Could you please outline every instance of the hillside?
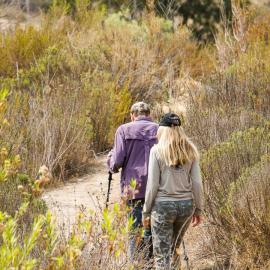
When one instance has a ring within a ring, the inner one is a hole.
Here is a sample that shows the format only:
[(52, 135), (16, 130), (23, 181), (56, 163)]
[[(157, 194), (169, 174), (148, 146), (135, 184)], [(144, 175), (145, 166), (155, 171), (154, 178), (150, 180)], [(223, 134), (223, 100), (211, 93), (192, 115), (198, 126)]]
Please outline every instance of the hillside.
[[(270, 54), (269, 35), (270, 11), (265, 6), (233, 4), (232, 17), (215, 22), (205, 20), (196, 31), (187, 22), (176, 27), (173, 21), (163, 16), (151, 5), (142, 10), (138, 18), (127, 9), (119, 9), (114, 5), (99, 3), (92, 5), (86, 0), (77, 0), (74, 6), (58, 0), (45, 12), (38, 16), (26, 15), (20, 11), (6, 8), (0, 11), (0, 173), (0, 269), (90, 269), (131, 269), (144, 269), (148, 263), (138, 253), (137, 264), (131, 264), (126, 255), (128, 239), (131, 222), (127, 217), (128, 209), (121, 204), (117, 204), (104, 211), (103, 204), (91, 210), (91, 201), (86, 201), (84, 206), (74, 208), (72, 202), (76, 196), (73, 190), (80, 190), (79, 205), (83, 204), (88, 189), (92, 195), (95, 191), (103, 196), (104, 191), (97, 184), (106, 174), (104, 162), (98, 165), (93, 160), (112, 147), (115, 131), (119, 125), (128, 121), (130, 107), (135, 101), (143, 100), (151, 104), (153, 120), (158, 121), (163, 112), (171, 110), (181, 115), (184, 129), (199, 148), (201, 155), (200, 159), (205, 195), (204, 225), (192, 234), (187, 235), (187, 245), (195, 266), (201, 265), (201, 269), (208, 269), (201, 262), (211, 262), (211, 269), (255, 269), (262, 270), (270, 268), (269, 245), (270, 233), (269, 154), (270, 132)], [(67, 213), (69, 208), (73, 219), (69, 236), (55, 224), (62, 222), (61, 211)], [(200, 36), (195, 32), (207, 22), (215, 24), (215, 34)], [(53, 204), (54, 199), (59, 197), (59, 204)], [(48, 208), (57, 216), (55, 221)]]

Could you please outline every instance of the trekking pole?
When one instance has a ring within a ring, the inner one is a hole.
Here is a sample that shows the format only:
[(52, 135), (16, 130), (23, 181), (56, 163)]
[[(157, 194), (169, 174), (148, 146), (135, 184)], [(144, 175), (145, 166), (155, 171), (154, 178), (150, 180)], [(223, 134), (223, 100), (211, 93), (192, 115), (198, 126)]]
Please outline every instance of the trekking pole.
[[(185, 244), (184, 240), (183, 238), (181, 242), (183, 247), (183, 252), (184, 258), (183, 258), (186, 263), (186, 266), (187, 270), (190, 270), (189, 261), (189, 257), (188, 257)], [(185, 221), (180, 230), (176, 239), (176, 243), (181, 235), (183, 229), (186, 225), (188, 221), (189, 222), (191, 217), (193, 216), (193, 212), (192, 215)], [(175, 252), (175, 250), (176, 246), (175, 245), (173, 252)], [(180, 257), (180, 252), (179, 255)], [(179, 247), (180, 249), (180, 246)]]
[(189, 263), (189, 258), (187, 254), (185, 245), (184, 238), (182, 242), (182, 243), (184, 255), (184, 259), (186, 262), (186, 264), (187, 270), (190, 270)]
[(109, 199), (111, 184), (112, 178), (112, 174), (109, 170), (108, 175), (109, 173), (108, 178), (108, 188), (107, 195), (106, 204), (106, 208), (108, 208)]

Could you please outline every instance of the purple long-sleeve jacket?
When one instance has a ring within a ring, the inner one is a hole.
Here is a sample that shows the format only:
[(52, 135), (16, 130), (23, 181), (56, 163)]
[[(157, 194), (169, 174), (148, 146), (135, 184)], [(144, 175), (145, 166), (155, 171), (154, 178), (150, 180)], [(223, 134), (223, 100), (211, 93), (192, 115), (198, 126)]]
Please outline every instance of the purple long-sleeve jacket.
[(121, 175), (121, 193), (123, 194), (128, 186), (132, 178), (136, 179), (138, 192), (135, 195), (134, 199), (141, 199), (145, 197), (145, 193), (148, 173), (148, 166), (150, 150), (156, 142), (156, 137), (158, 125), (152, 121), (150, 117), (140, 116), (134, 121), (120, 126), (116, 132), (114, 146), (108, 157), (108, 161), (107, 161), (110, 171), (117, 172), (119, 168), (122, 168)]

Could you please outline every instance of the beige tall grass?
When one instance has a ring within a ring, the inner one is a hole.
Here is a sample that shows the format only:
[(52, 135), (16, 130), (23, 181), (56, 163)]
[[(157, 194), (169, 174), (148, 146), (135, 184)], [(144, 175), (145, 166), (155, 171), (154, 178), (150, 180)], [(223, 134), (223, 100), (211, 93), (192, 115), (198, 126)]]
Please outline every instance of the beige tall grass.
[[(122, 13), (107, 15), (103, 9), (88, 9), (81, 0), (80, 10), (72, 17), (67, 15), (65, 6), (55, 6), (42, 18), (43, 22), (40, 29), (31, 28), (19, 29), (0, 35), (1, 42), (0, 59), (0, 90), (7, 89), (9, 93), (1, 127), (0, 147), (5, 146), (8, 160), (18, 154), (21, 158), (21, 170), (28, 173), (34, 180), (39, 167), (44, 164), (51, 170), (55, 178), (67, 179), (70, 174), (82, 173), (88, 168), (92, 153), (103, 151), (111, 147), (116, 127), (127, 120), (130, 104), (136, 100), (144, 100), (157, 106), (153, 116), (159, 117), (163, 105), (185, 110), (183, 121), (187, 133), (200, 148), (202, 154), (201, 161), (206, 197), (206, 222), (209, 232), (209, 245), (202, 248), (208, 256), (214, 257), (217, 269), (267, 269), (269, 265), (270, 212), (269, 207), (269, 159), (270, 49), (268, 37), (270, 16), (268, 10), (234, 8), (233, 29), (221, 27), (214, 44), (199, 46), (184, 26), (173, 32), (172, 23), (156, 17), (151, 13), (144, 16), (141, 22), (126, 20)], [(126, 214), (117, 208), (114, 214), (122, 213), (120, 220), (111, 215), (108, 221), (107, 213), (99, 220), (93, 215), (90, 224), (97, 231), (90, 231), (88, 222), (82, 221), (69, 240), (58, 245), (57, 251), (42, 259), (42, 267), (48, 267), (57, 261), (60, 269), (85, 269), (89, 264), (98, 269), (111, 265), (112, 269), (125, 269), (127, 261), (119, 255), (118, 249), (123, 254), (127, 239), (125, 234)], [(21, 180), (1, 183), (0, 207), (14, 215), (21, 201), (21, 193), (15, 189), (17, 182), (27, 186), (31, 178), (23, 175)], [(82, 237), (85, 227), (89, 232), (87, 241)], [(39, 251), (27, 254), (34, 259)], [(16, 196), (17, 200), (13, 209), (11, 202)], [(83, 223), (84, 229), (77, 233)], [(3, 203), (8, 197), (8, 204)], [(100, 225), (105, 220), (108, 224)], [(4, 217), (5, 222), (11, 219)]]

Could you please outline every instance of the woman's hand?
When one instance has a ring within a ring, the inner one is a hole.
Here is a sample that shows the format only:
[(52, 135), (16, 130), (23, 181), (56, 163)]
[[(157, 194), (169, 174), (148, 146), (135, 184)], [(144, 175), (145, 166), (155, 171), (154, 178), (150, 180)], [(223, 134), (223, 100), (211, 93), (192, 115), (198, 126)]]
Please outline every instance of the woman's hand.
[(146, 229), (150, 227), (151, 226), (151, 222), (150, 217), (146, 217), (148, 218), (143, 218), (142, 223), (143, 223), (143, 227)]
[(192, 220), (192, 227), (196, 227), (198, 225), (202, 222), (202, 216), (200, 215), (193, 215)]

